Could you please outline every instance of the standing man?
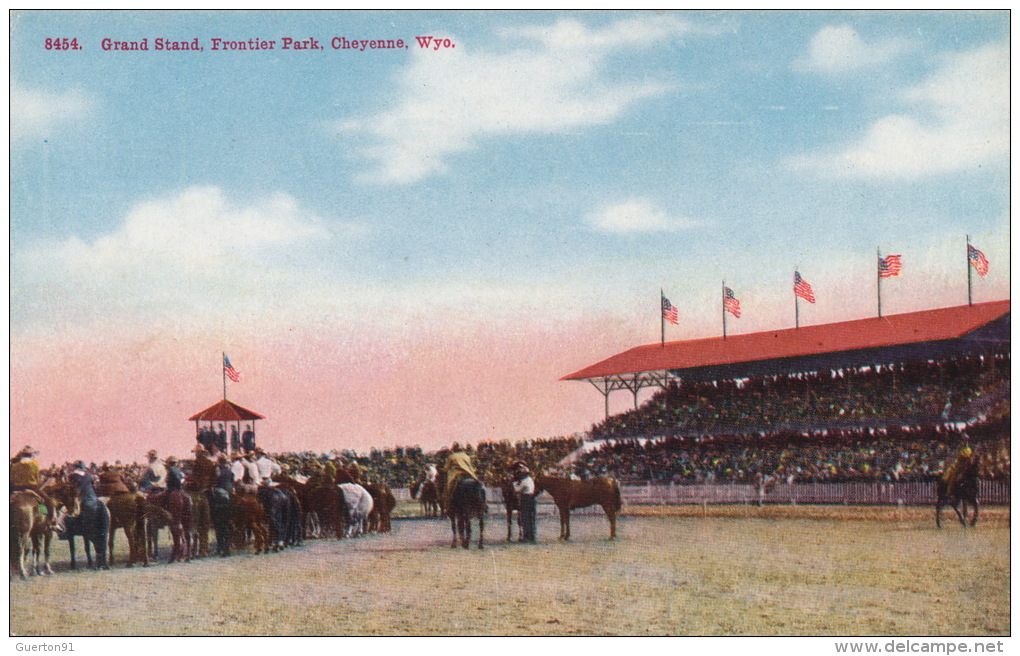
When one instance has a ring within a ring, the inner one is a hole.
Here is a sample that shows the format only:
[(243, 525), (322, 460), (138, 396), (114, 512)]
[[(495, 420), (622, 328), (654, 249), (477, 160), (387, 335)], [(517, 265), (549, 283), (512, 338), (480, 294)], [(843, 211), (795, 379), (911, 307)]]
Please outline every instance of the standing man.
[(242, 435), (242, 449), (246, 454), (251, 453), (256, 449), (255, 438), (255, 434), (253, 430), (253, 425), (249, 424)]
[(518, 517), (520, 530), (520, 542), (536, 543), (536, 515), (535, 484), (528, 467), (523, 462), (517, 461), (513, 467), (514, 490), (518, 498), (519, 508), (519, 513)]

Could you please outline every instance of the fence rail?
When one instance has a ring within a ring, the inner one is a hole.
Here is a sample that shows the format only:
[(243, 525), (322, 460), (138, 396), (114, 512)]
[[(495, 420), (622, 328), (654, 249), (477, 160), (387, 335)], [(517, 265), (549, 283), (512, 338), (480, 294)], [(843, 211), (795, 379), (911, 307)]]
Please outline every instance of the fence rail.
[[(764, 494), (761, 501), (770, 504), (916, 505), (927, 505), (935, 502), (935, 482), (899, 482), (895, 483), (809, 483), (777, 484)], [(755, 486), (734, 484), (700, 485), (651, 484), (640, 485), (627, 484), (620, 487), (624, 505), (744, 504), (759, 503), (759, 492)], [(1010, 504), (1010, 483), (996, 481), (979, 481), (979, 501), (989, 504)], [(495, 511), (502, 500), (500, 488), (486, 487), (486, 494)], [(406, 487), (392, 490), (398, 501), (411, 501)], [(538, 499), (539, 506), (552, 506), (552, 501), (548, 494), (541, 494)], [(589, 509), (593, 512), (602, 510)]]
[[(757, 503), (759, 499), (765, 503), (780, 504), (851, 504), (874, 505), (925, 505), (935, 502), (935, 482), (862, 483), (800, 483), (775, 485), (762, 495), (754, 485), (669, 485), (655, 484), (622, 486), (622, 494), (625, 504), (640, 505), (656, 505), (744, 503)], [(1010, 501), (1010, 484), (998, 481), (979, 481), (979, 500), (984, 503), (1007, 505)]]

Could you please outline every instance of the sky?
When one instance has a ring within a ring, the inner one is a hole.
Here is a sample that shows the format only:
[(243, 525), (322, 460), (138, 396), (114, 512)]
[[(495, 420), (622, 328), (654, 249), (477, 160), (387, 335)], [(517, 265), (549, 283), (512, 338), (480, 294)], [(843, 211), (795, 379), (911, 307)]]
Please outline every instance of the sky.
[[(816, 304), (799, 303), (801, 326), (876, 315), (876, 255), (901, 254), (904, 271), (881, 285), (884, 315), (967, 303), (966, 235), (991, 263), (987, 277), (973, 276), (974, 303), (1009, 298), (1009, 12), (750, 11), (746, 12), (74, 12), (18, 11), (10, 21), (10, 452), (32, 444), (44, 464), (72, 459), (142, 461), (148, 448), (184, 457), (194, 444), (193, 414), (223, 398), (222, 353), (241, 374), (225, 388), (228, 399), (266, 416), (256, 431), (267, 450), (316, 451), (544, 438), (585, 432), (604, 417), (603, 397), (590, 385), (559, 378), (630, 347), (661, 339), (660, 291), (679, 309), (679, 325), (665, 327), (667, 341), (722, 335), (721, 285), (732, 288), (743, 311), (726, 322), (729, 335), (794, 326), (793, 271), (813, 286)], [(609, 397), (612, 413), (633, 406), (625, 391)], [(199, 45), (203, 50), (156, 50), (157, 41)], [(371, 48), (371, 40), (402, 42), (405, 47)], [(114, 50), (143, 40), (148, 50)]]

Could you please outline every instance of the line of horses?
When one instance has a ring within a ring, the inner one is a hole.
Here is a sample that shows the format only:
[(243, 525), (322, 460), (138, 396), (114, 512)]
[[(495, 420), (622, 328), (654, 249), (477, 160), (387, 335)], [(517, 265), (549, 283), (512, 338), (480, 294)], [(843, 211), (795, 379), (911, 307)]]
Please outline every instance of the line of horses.
[(168, 528), (173, 542), (167, 562), (187, 561), (209, 555), (209, 531), (214, 530), (217, 538), (216, 553), (226, 555), (233, 549), (252, 547), (257, 555), (301, 544), (304, 539), (334, 534), (337, 539), (357, 537), (368, 532), (385, 533), (391, 531), (391, 513), (397, 502), (386, 484), (377, 483), (310, 486), (286, 475), (278, 475), (275, 486), (252, 487), (244, 493), (218, 494), (216, 487), (209, 491), (166, 491), (147, 496), (137, 491), (121, 492), (108, 497), (98, 497), (90, 486), (82, 493), (77, 486), (62, 478), (46, 482), (41, 489), (51, 501), (51, 509), (40, 502), (40, 497), (31, 491), (14, 492), (10, 501), (11, 571), (24, 579), (30, 574), (51, 574), (50, 553), (52, 535), (69, 542), (70, 569), (77, 569), (76, 538), (82, 537), (88, 568), (107, 569), (114, 563), (115, 536), (122, 529), (128, 542), (127, 567), (137, 563), (146, 566), (159, 558), (159, 530)]
[[(57, 510), (55, 518), (32, 492), (16, 492), (11, 495), (11, 569), (25, 579), (30, 574), (52, 574), (49, 558), (52, 533), (69, 541), (70, 569), (76, 568), (75, 537), (83, 537), (88, 567), (108, 569), (113, 563), (115, 532), (123, 529), (129, 545), (128, 567), (158, 559), (158, 530), (169, 528), (173, 543), (168, 562), (189, 561), (195, 554), (196, 542), (199, 557), (207, 555), (209, 527), (217, 528), (217, 551), (222, 554), (233, 548), (245, 548), (250, 540), (256, 554), (298, 545), (306, 538), (318, 538), (333, 532), (337, 539), (356, 537), (369, 532), (385, 533), (391, 531), (391, 514), (397, 502), (386, 484), (308, 485), (285, 475), (274, 477), (278, 485), (258, 487), (253, 494), (235, 494), (224, 499), (201, 492), (167, 492), (148, 497), (138, 492), (117, 493), (105, 501), (93, 494), (80, 499), (77, 487), (64, 480), (49, 481), (43, 488)], [(477, 549), (484, 549), (484, 528), (488, 508), (485, 487), (476, 479), (464, 478), (454, 488), (447, 504), (443, 502), (445, 482), (441, 474), (433, 481), (422, 477), (411, 486), (411, 497), (420, 500), (423, 517), (449, 517), (453, 536), (451, 547), (469, 548), (472, 537), (472, 520), (478, 525)], [(610, 476), (579, 480), (563, 476), (536, 475), (536, 495), (548, 491), (557, 507), (560, 521), (560, 540), (570, 540), (570, 510), (601, 505), (610, 525), (610, 539), (615, 538), (622, 499), (619, 483)], [(941, 529), (941, 511), (947, 505), (953, 508), (962, 526), (975, 526), (979, 515), (977, 467), (965, 470), (952, 487), (940, 478), (937, 483), (936, 523)], [(515, 513), (520, 511), (512, 480), (507, 476), (500, 485), (507, 525), (507, 541), (511, 541)], [(222, 534), (233, 535), (232, 542), (223, 543)]]
[[(487, 503), (485, 487), (478, 481), (470, 478), (463, 478), (451, 492), (448, 508), (444, 503), (442, 491), (445, 487), (445, 480), (441, 472), (435, 479), (420, 478), (410, 487), (411, 497), (419, 499), (424, 517), (439, 517), (445, 515), (450, 518), (453, 535), (451, 547), (469, 548), (472, 536), (472, 519), (478, 523), (478, 549), (484, 549), (484, 532)], [(562, 476), (539, 475), (535, 477), (535, 496), (547, 490), (557, 506), (560, 520), (560, 540), (570, 540), (570, 510), (596, 505), (601, 506), (610, 523), (610, 539), (615, 539), (617, 518), (622, 508), (622, 497), (619, 483), (613, 478), (604, 476), (583, 480)], [(507, 522), (507, 541), (511, 541), (515, 512), (519, 513), (519, 501), (511, 478), (507, 476), (501, 482), (500, 489)]]

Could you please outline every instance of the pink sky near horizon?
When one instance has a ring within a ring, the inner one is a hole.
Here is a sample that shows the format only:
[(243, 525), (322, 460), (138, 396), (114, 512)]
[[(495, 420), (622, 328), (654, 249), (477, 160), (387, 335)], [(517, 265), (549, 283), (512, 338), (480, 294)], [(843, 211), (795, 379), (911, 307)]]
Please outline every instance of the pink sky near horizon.
[[(40, 450), (40, 464), (73, 460), (141, 462), (149, 449), (186, 458), (194, 444), (194, 425), (186, 419), (222, 398), (221, 352), (225, 351), (241, 374), (241, 383), (227, 382), (227, 398), (267, 417), (257, 427), (259, 443), (271, 451), (352, 449), (365, 454), (373, 447), (420, 446), (429, 451), (457, 442), (536, 439), (583, 433), (604, 418), (604, 399), (591, 385), (559, 378), (631, 347), (658, 341), (657, 316), (608, 314), (581, 309), (568, 320), (539, 313), (515, 313), (512, 320), (445, 316), (428, 325), (320, 325), (316, 321), (297, 327), (268, 322), (233, 333), (213, 326), (203, 333), (177, 325), (154, 329), (122, 328), (67, 329), (47, 336), (24, 334), (11, 336), (10, 453), (14, 454), (26, 443)], [(718, 335), (717, 317), (687, 315), (683, 326), (667, 328), (667, 340)], [(809, 308), (805, 325), (867, 316), (866, 298), (850, 309), (847, 305)], [(789, 326), (782, 311), (730, 320), (732, 334)], [(961, 304), (954, 289), (940, 298), (927, 297), (912, 308), (895, 307), (890, 313)], [(632, 394), (618, 391), (610, 396), (610, 412), (617, 413), (634, 407)], [(647, 399), (655, 390), (642, 390), (639, 400)]]
[(40, 451), (40, 464), (73, 460), (142, 462), (149, 448), (184, 458), (194, 445), (194, 424), (186, 419), (222, 398), (220, 351), (225, 350), (241, 376), (241, 383), (227, 382), (227, 398), (267, 417), (257, 424), (258, 443), (271, 451), (351, 449), (366, 453), (370, 448), (417, 444), (429, 451), (456, 442), (535, 439), (584, 432), (605, 415), (602, 397), (587, 384), (558, 379), (619, 349), (607, 332), (566, 327), (554, 331), (537, 329), (498, 337), (434, 335), (348, 340), (341, 353), (328, 335), (290, 331), (277, 339), (234, 343), (229, 350), (205, 337), (151, 336), (145, 339), (109, 337), (90, 341), (54, 339), (12, 342), (10, 451), (13, 455), (27, 443)]

